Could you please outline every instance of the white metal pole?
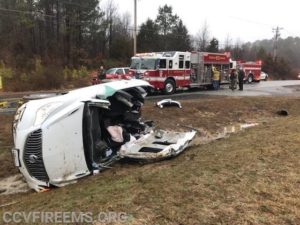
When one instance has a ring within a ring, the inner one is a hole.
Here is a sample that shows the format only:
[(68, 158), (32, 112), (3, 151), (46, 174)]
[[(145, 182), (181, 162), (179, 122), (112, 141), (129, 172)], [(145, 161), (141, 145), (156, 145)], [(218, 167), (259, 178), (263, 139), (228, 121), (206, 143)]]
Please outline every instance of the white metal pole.
[(134, 55), (136, 55), (137, 49), (137, 0), (134, 0), (134, 29), (133, 34), (134, 38), (133, 36), (134, 42)]

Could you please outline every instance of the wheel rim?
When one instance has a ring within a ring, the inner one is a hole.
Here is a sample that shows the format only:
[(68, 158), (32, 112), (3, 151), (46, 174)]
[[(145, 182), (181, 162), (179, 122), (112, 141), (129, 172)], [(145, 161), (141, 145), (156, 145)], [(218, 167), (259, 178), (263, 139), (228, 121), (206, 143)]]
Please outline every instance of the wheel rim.
[(249, 76), (248, 81), (250, 84), (252, 81), (252, 76)]
[(167, 83), (165, 87), (167, 92), (167, 93), (171, 93), (172, 92), (174, 88), (172, 84), (171, 83)]

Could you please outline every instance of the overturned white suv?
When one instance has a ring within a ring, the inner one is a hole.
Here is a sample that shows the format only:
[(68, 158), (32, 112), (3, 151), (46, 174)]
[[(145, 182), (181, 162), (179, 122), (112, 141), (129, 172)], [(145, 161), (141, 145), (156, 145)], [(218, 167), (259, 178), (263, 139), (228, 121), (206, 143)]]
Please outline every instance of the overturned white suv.
[(73, 182), (77, 179), (98, 172), (117, 160), (126, 157), (139, 160), (155, 160), (175, 156), (184, 150), (195, 135), (196, 131), (180, 132), (165, 131), (153, 129), (151, 121), (141, 122), (141, 110), (146, 94), (145, 87), (150, 87), (147, 82), (140, 80), (131, 80), (129, 81), (119, 81), (96, 85), (71, 91), (62, 95), (38, 100), (32, 100), (24, 104), (17, 110), (13, 125), (14, 147), (12, 151), (15, 164), (24, 176), (29, 186), (35, 190), (40, 191), (53, 186), (59, 187)]

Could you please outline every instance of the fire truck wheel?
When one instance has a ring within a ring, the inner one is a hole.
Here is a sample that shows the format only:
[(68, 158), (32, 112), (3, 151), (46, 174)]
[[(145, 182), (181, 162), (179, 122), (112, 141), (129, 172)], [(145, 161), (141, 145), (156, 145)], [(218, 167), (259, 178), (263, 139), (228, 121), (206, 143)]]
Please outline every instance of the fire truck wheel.
[(253, 81), (253, 75), (251, 73), (248, 77), (247, 81), (249, 82), (247, 83), (252, 83)]
[(175, 82), (171, 79), (167, 79), (165, 82), (164, 90), (164, 94), (173, 94), (175, 92), (176, 88)]

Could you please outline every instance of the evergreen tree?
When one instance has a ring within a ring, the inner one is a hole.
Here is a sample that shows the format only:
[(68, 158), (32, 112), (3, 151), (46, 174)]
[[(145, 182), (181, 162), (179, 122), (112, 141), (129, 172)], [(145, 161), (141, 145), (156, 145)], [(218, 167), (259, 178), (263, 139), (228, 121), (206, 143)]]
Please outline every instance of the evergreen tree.
[(173, 29), (171, 34), (169, 35), (170, 37), (170, 49), (174, 49), (180, 51), (187, 51), (191, 50), (191, 44), (190, 37), (188, 33), (188, 31), (186, 27), (183, 23), (181, 19), (179, 19), (178, 24), (175, 25)]
[(186, 51), (191, 49), (190, 38), (187, 29), (180, 18), (179, 18), (177, 14), (173, 14), (173, 11), (171, 6), (165, 5), (163, 7), (159, 7), (158, 13), (157, 17), (155, 21), (156, 25), (157, 25), (160, 36), (157, 40), (159, 41), (160, 51), (164, 51), (179, 50)]
[(153, 20), (149, 19), (146, 22), (141, 25), (140, 30), (137, 37), (137, 47), (140, 53), (141, 52), (145, 52), (160, 51), (160, 42), (159, 30), (158, 26)]
[(155, 21), (159, 28), (159, 32), (164, 36), (165, 36), (168, 34), (172, 33), (172, 31), (178, 23), (179, 19), (180, 18), (176, 15), (177, 14), (173, 15), (172, 8), (171, 6), (165, 5), (163, 7), (159, 7), (157, 17)]
[(219, 52), (219, 42), (216, 38), (212, 38), (212, 40), (211, 40), (209, 45), (206, 50), (208, 52), (212, 52), (216, 53)]

